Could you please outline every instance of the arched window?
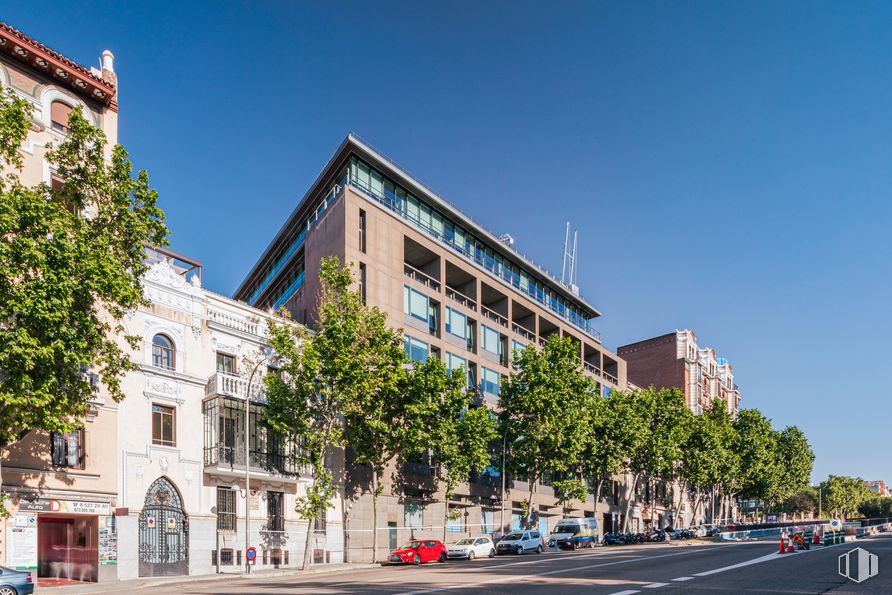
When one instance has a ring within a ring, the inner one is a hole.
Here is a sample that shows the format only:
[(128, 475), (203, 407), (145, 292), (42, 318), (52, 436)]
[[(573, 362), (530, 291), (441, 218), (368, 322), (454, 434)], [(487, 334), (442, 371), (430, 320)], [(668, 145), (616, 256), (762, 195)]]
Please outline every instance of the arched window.
[(175, 348), (173, 343), (170, 338), (162, 334), (156, 334), (152, 341), (152, 362), (154, 366), (172, 370), (175, 369)]
[(73, 108), (69, 105), (60, 101), (53, 101), (51, 105), (51, 120), (53, 129), (66, 134), (69, 130), (69, 116)]

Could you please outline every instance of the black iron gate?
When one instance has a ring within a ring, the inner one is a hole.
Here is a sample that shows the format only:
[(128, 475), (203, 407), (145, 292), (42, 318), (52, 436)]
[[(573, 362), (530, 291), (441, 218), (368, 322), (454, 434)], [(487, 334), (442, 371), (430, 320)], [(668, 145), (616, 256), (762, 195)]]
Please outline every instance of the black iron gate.
[(161, 477), (152, 484), (147, 492), (143, 509), (138, 519), (139, 537), (139, 576), (143, 577), (184, 575), (188, 573), (188, 523), (179, 493), (167, 478)]

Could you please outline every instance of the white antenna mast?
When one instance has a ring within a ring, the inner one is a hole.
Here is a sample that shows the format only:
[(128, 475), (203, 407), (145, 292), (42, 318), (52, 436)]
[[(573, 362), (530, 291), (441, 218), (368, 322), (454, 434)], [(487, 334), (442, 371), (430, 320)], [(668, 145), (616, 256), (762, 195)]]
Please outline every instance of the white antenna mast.
[(571, 288), (575, 287), (577, 271), (575, 266), (576, 258), (577, 242), (578, 230), (574, 230), (573, 237), (572, 251), (570, 251), (569, 241), (570, 237), (570, 222), (566, 222), (566, 227), (564, 247), (563, 251), (561, 283), (566, 286)]

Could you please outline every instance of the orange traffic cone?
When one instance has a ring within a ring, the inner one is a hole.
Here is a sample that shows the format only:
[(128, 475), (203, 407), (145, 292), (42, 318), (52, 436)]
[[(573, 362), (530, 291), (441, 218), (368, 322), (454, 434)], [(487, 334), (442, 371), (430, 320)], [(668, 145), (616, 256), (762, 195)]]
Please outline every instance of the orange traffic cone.
[(817, 531), (815, 531), (813, 539), (813, 544), (817, 545), (821, 544), (821, 539)]
[(786, 538), (783, 536), (781, 536), (780, 541), (779, 553), (781, 554), (786, 553)]

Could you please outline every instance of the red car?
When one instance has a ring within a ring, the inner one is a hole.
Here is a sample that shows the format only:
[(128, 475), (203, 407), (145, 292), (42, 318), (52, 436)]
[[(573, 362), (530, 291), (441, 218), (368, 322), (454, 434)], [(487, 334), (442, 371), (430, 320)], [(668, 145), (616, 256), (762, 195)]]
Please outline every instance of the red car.
[(423, 563), (434, 561), (445, 562), (447, 557), (446, 548), (439, 540), (414, 540), (409, 542), (402, 547), (391, 552), (388, 561), (391, 564), (412, 564), (417, 565)]

